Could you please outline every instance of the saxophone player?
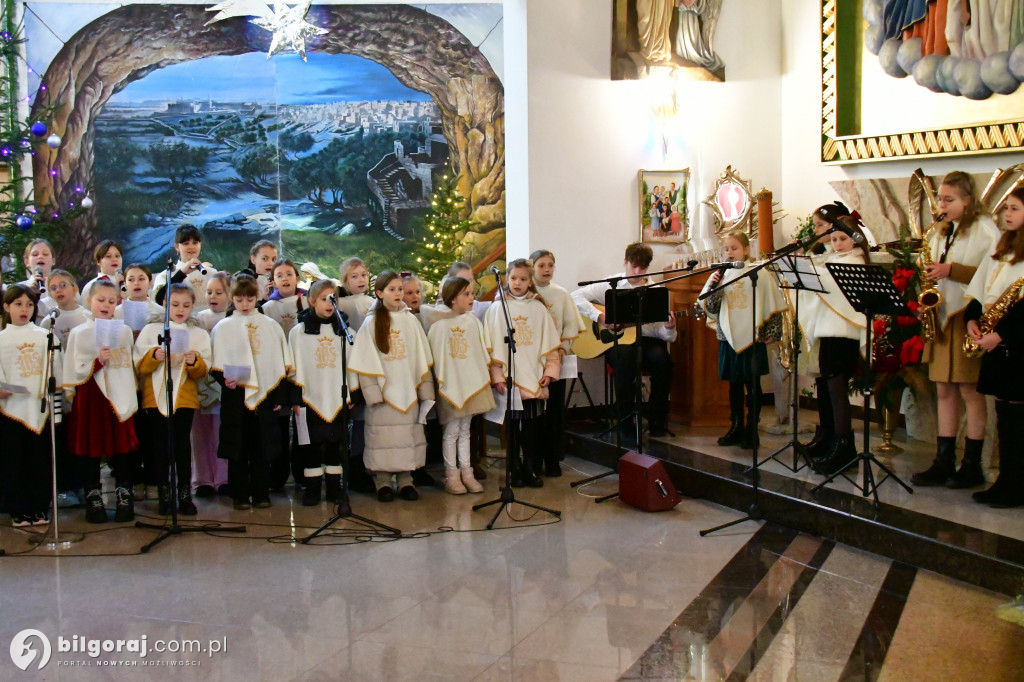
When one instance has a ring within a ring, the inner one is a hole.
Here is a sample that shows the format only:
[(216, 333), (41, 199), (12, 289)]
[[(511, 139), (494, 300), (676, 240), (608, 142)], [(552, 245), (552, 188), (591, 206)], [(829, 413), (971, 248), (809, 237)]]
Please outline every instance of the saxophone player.
[[(929, 378), (937, 385), (938, 401), (937, 453), (931, 467), (912, 476), (911, 481), (917, 486), (935, 486), (947, 484), (954, 488), (967, 488), (985, 483), (981, 468), (981, 457), (986, 419), (986, 400), (976, 389), (981, 360), (968, 358), (961, 350), (967, 326), (963, 315), (967, 304), (964, 297), (967, 287), (982, 261), (994, 250), (999, 234), (997, 226), (982, 210), (971, 175), (955, 170), (945, 176), (938, 191), (938, 204), (947, 221), (938, 229), (930, 230), (929, 239), (923, 246), (931, 260), (924, 268), (924, 276), (933, 281), (942, 299), (935, 307), (935, 337), (925, 345), (924, 361), (929, 362)], [(956, 470), (956, 437), (960, 419), (958, 397), (962, 397), (966, 407), (967, 429), (963, 460), (960, 469)]]
[(1024, 387), (1019, 380), (1024, 374), (1024, 306), (1020, 302), (1024, 286), (1024, 187), (1017, 187), (1009, 196), (1002, 210), (1006, 229), (991, 257), (984, 259), (965, 294), (969, 302), (965, 312), (968, 336), (982, 352), (978, 393), (995, 396), (1000, 468), (998, 480), (989, 489), (972, 494), (975, 501), (999, 508), (1024, 506), (1024, 430), (1020, 427), (1024, 419)]

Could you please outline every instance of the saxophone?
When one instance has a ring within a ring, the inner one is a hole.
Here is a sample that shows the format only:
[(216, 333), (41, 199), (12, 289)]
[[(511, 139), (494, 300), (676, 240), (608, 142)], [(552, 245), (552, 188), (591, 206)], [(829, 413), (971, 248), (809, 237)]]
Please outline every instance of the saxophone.
[[(1018, 301), (1024, 291), (1024, 277), (1021, 277), (1010, 285), (1000, 296), (991, 307), (982, 314), (978, 321), (978, 325), (981, 335), (991, 333), (1004, 316)], [(974, 338), (967, 334), (962, 347), (963, 354), (969, 358), (981, 357), (985, 351), (978, 344)]]
[(922, 337), (926, 342), (935, 340), (938, 326), (937, 314), (936, 309), (942, 300), (942, 293), (938, 290), (936, 281), (929, 279), (926, 274), (926, 267), (932, 264), (930, 239), (931, 233), (944, 223), (945, 214), (940, 214), (937, 219), (923, 234), (922, 245), (919, 251), (918, 267), (921, 285), (921, 290), (918, 296), (919, 314), (922, 325)]

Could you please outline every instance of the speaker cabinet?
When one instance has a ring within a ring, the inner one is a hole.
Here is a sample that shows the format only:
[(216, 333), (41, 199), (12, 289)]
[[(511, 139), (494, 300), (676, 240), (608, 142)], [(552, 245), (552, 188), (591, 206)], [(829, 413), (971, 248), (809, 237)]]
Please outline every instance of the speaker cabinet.
[(668, 510), (675, 507), (681, 499), (662, 462), (657, 459), (631, 450), (619, 460), (619, 495), (622, 502), (648, 512)]

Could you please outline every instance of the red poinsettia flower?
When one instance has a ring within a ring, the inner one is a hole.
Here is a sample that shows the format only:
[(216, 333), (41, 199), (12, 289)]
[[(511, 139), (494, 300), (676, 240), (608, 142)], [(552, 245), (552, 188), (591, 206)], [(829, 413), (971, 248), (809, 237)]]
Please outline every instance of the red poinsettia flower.
[(882, 373), (889, 373), (898, 371), (900, 368), (900, 359), (895, 353), (893, 353), (876, 356), (874, 363), (874, 371)]
[(919, 309), (919, 303), (915, 300), (911, 300), (906, 303), (907, 306), (912, 312), (917, 313)]
[(897, 316), (896, 320), (898, 325), (903, 327), (912, 326), (918, 323), (918, 318), (913, 316)]
[(877, 337), (879, 337), (885, 334), (887, 330), (887, 323), (885, 319), (876, 318), (873, 321), (872, 333)]
[(923, 354), (924, 346), (923, 339), (919, 336), (913, 336), (905, 341), (902, 345), (900, 352), (900, 360), (903, 365), (914, 364), (919, 363)]

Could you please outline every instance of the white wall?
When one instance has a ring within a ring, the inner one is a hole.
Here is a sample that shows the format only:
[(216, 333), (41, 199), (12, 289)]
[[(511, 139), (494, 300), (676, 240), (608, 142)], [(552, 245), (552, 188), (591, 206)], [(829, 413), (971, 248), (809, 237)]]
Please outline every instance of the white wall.
[(839, 198), (827, 183), (847, 179), (908, 177), (916, 168), (923, 168), (927, 175), (942, 175), (953, 170), (963, 170), (974, 173), (986, 173), (1018, 163), (1024, 163), (1024, 154), (992, 154), (969, 157), (876, 162), (841, 166), (828, 166), (820, 163), (820, 40), (820, 20), (818, 4), (800, 0), (782, 0), (783, 56), (784, 72), (781, 78), (782, 125), (781, 132), (781, 170), (783, 203), (790, 216), (784, 220), (784, 231), (792, 232), (799, 218), (807, 215), (817, 207)]
[[(691, 222), (698, 231), (710, 225), (710, 214), (699, 205), (728, 163), (753, 182), (755, 191), (763, 186), (776, 189), (782, 184), (779, 160), (781, 145), (781, 14), (776, 0), (725, 1), (714, 47), (726, 62), (726, 84), (680, 82), (680, 130), (672, 133), (666, 156), (650, 105), (654, 98), (651, 82), (610, 81), (611, 0), (505, 0), (507, 147), (509, 258), (524, 256), (537, 247), (552, 250), (557, 258), (556, 281), (570, 289), (579, 280), (599, 277), (620, 270), (624, 246), (639, 237), (637, 171), (691, 167)], [(523, 129), (512, 87), (522, 68), (528, 81), (527, 126)], [(527, 35), (518, 40), (513, 23), (525, 7)], [(528, 196), (528, 216), (513, 208)], [(529, 168), (525, 180), (521, 174), (523, 163)]]

